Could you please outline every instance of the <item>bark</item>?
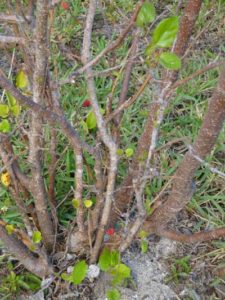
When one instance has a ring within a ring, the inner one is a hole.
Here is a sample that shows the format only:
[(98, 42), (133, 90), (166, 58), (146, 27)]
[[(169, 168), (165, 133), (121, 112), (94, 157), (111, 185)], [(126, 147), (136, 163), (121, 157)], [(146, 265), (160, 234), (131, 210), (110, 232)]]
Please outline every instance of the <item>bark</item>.
[(29, 235), (32, 235), (32, 229), (30, 221), (28, 217), (26, 204), (25, 203), (22, 199), (19, 187), (19, 180), (18, 182), (13, 167), (14, 162), (15, 164), (15, 160), (12, 164), (11, 159), (13, 156), (10, 155), (12, 154), (7, 152), (8, 146), (10, 143), (7, 136), (3, 136), (0, 134), (1, 138), (0, 147), (0, 155), (4, 164), (4, 166), (8, 166), (6, 168), (8, 172), (10, 175), (11, 183), (9, 187), (8, 187), (10, 192), (12, 196), (15, 201), (16, 205), (21, 216), (23, 218), (24, 224)]
[[(54, 242), (54, 234), (53, 223), (48, 210), (48, 199), (42, 172), (42, 150), (44, 141), (43, 124), (43, 119), (35, 113), (33, 111), (32, 115), (29, 142), (29, 162), (31, 163), (32, 183), (32, 187), (31, 187), (38, 219), (42, 234), (44, 245), (48, 251), (52, 251)], [(33, 101), (39, 104), (43, 104), (44, 100), (46, 77), (47, 73), (46, 72), (48, 64), (48, 0), (39, 0), (37, 3), (35, 36), (35, 61), (33, 79)]]
[[(126, 64), (124, 72), (124, 76), (122, 84), (122, 86), (119, 97), (118, 106), (118, 107), (122, 105), (126, 100), (128, 93), (130, 81), (132, 70), (134, 63), (134, 58), (137, 53), (138, 49), (138, 39), (139, 41), (138, 31), (135, 31), (133, 35), (133, 39), (129, 55), (127, 64)], [(115, 117), (115, 121), (118, 126), (122, 118), (122, 113), (120, 113)], [(120, 133), (117, 133), (117, 137), (118, 139), (118, 134)]]
[(24, 45), (25, 43), (25, 39), (20, 37), (8, 36), (6, 36), (0, 35), (0, 48), (1, 46), (5, 48), (7, 46), (12, 47), (12, 44), (20, 44)]
[[(117, 147), (111, 136), (107, 131), (107, 127), (103, 118), (101, 114), (97, 99), (94, 81), (92, 68), (88, 67), (85, 72), (86, 77), (87, 81), (87, 86), (91, 103), (97, 122), (97, 126), (99, 131), (99, 135), (101, 139), (108, 149), (109, 152), (110, 162), (108, 173), (108, 178), (105, 197), (105, 201), (95, 243), (91, 257), (91, 263), (95, 262), (98, 256), (100, 248), (102, 244), (103, 238), (107, 224), (108, 224), (111, 210), (112, 202), (114, 198), (114, 193), (115, 183), (117, 171), (117, 164), (118, 160), (117, 155)], [(97, 5), (96, 0), (90, 0), (86, 21), (84, 33), (82, 55), (82, 61), (84, 65), (87, 65), (91, 58), (90, 47), (91, 49), (91, 40), (93, 23), (96, 9)]]
[(204, 242), (209, 241), (214, 239), (218, 239), (222, 237), (225, 237), (225, 227), (207, 231), (203, 231), (196, 233), (188, 235), (186, 234), (178, 233), (174, 231), (164, 230), (166, 231), (161, 231), (160, 236), (173, 240), (183, 243), (193, 243)]
[[(131, 166), (119, 190), (116, 194), (116, 200), (114, 210), (111, 217), (112, 223), (116, 222), (117, 216), (117, 211), (122, 212), (126, 209), (132, 198), (134, 193), (132, 185), (133, 179), (139, 174), (140, 170), (140, 162), (144, 160), (148, 152), (154, 127), (155, 122), (160, 106), (160, 105), (157, 101), (153, 101), (149, 108), (149, 115), (146, 121), (143, 132), (138, 142), (137, 149)], [(194, 25), (199, 13), (202, 1), (200, 0), (188, 0), (185, 9), (184, 13), (181, 19), (179, 31), (177, 39), (174, 48), (174, 52), (181, 57), (182, 57), (185, 51), (191, 35)], [(167, 78), (165, 78), (165, 84), (162, 85), (162, 91), (168, 81), (169, 80), (172, 84), (176, 80), (177, 72), (171, 72)], [(163, 97), (168, 97), (167, 102), (169, 99), (169, 88)]]
[(5, 229), (1, 224), (0, 227), (0, 238), (11, 253), (31, 272), (41, 278), (45, 277), (53, 273), (53, 269), (43, 257), (38, 257), (36, 256), (13, 234), (9, 235)]
[[(164, 204), (156, 209), (155, 212), (150, 217), (150, 221), (147, 227), (153, 227), (157, 233), (160, 233), (162, 229), (170, 220), (174, 218), (179, 211), (184, 208), (191, 198), (193, 194), (192, 182), (196, 171), (201, 164), (201, 162), (212, 150), (223, 125), (225, 118), (225, 67), (222, 66), (217, 87), (214, 92), (212, 97), (209, 102), (207, 113), (206, 113), (201, 127), (199, 133), (193, 146), (187, 153), (174, 175), (174, 178), (172, 190), (168, 198)], [(196, 159), (195, 155), (201, 159)]]

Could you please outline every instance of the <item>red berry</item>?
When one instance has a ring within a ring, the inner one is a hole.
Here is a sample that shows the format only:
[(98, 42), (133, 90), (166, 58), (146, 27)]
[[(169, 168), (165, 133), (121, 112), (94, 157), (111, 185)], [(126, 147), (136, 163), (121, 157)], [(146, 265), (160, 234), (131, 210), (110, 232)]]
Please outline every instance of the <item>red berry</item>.
[(62, 1), (61, 4), (61, 8), (63, 8), (65, 10), (69, 10), (70, 6), (69, 3), (68, 3), (64, 1)]
[(106, 232), (106, 234), (111, 235), (113, 235), (115, 232), (114, 228), (109, 228)]
[(85, 100), (82, 105), (82, 107), (87, 107), (91, 106), (91, 102), (89, 100)]

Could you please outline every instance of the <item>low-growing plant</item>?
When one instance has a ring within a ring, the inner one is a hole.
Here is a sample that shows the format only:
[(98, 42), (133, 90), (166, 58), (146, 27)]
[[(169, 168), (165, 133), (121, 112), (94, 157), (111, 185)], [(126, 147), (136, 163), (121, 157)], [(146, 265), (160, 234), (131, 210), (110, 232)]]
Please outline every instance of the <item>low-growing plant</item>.
[[(97, 4), (96, 0), (76, 1), (24, 0), (7, 2), (7, 9), (0, 16), (0, 21), (6, 25), (5, 35), (0, 35), (0, 44), (4, 45), (7, 62), (0, 70), (1, 101), (0, 106), (0, 154), (1, 162), (0, 239), (8, 249), (26, 269), (42, 279), (51, 276), (59, 277), (61, 266), (67, 264), (66, 253), (75, 253), (83, 258), (75, 263), (71, 274), (62, 273), (61, 279), (78, 286), (85, 278), (89, 265), (99, 263), (99, 269), (112, 275), (112, 289), (107, 292), (108, 299), (119, 299), (119, 291), (114, 287), (130, 278), (130, 269), (121, 262), (120, 256), (130, 245), (134, 239), (141, 238), (141, 248), (144, 253), (148, 250), (148, 236), (152, 234), (186, 243), (193, 243), (223, 238), (225, 234), (225, 226), (188, 235), (169, 229), (168, 225), (191, 200), (204, 183), (198, 184), (206, 173), (225, 178), (224, 172), (209, 163), (219, 137), (219, 149), (225, 140), (219, 136), (225, 118), (225, 66), (221, 55), (215, 62), (209, 54), (208, 64), (190, 74), (188, 65), (190, 49), (189, 45), (202, 4), (202, 0), (187, 0), (184, 9), (174, 3), (173, 10), (166, 10), (166, 15), (159, 13), (152, 2), (143, 0), (138, 1), (126, 24), (113, 33), (113, 26), (121, 14), (114, 13), (111, 19), (106, 17), (114, 8), (116, 3)], [(206, 108), (206, 96), (195, 91), (204, 107), (199, 107), (194, 93), (192, 96), (188, 85), (200, 76), (215, 68), (219, 69), (218, 81), (204, 82), (204, 86), (210, 99)], [(174, 276), (178, 278), (180, 273), (188, 273), (188, 261), (174, 262)], [(178, 143), (184, 145), (181, 152), (171, 151), (165, 156), (164, 149)], [(21, 278), (11, 270), (9, 280), (15, 290)], [(191, 132), (191, 137), (176, 136), (177, 127), (184, 133)], [(188, 116), (197, 112), (197, 120), (193, 125)], [(216, 209), (223, 215), (222, 204), (216, 203)], [(176, 95), (184, 85), (184, 93)], [(182, 77), (181, 72), (187, 70), (187, 76)], [(173, 105), (178, 109), (171, 113)], [(205, 173), (199, 167), (207, 169)]]
[(174, 259), (171, 263), (171, 270), (170, 274), (167, 279), (167, 281), (174, 281), (177, 283), (181, 280), (187, 277), (191, 271), (190, 258), (189, 256), (185, 256), (185, 257), (177, 259)]

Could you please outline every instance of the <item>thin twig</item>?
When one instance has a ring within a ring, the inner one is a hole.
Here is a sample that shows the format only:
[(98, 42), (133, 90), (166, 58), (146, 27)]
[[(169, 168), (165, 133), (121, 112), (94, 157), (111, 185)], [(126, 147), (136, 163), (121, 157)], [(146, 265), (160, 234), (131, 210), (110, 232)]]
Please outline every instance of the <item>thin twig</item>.
[(112, 42), (103, 50), (93, 59), (87, 62), (86, 63), (83, 67), (80, 68), (70, 75), (68, 79), (64, 80), (61, 81), (60, 84), (71, 83), (73, 83), (77, 75), (84, 73), (85, 69), (86, 70), (97, 63), (103, 56), (117, 48), (122, 42), (135, 23), (135, 21), (139, 12), (141, 7), (145, 0), (140, 0), (136, 6), (136, 7), (133, 14), (130, 19), (130, 21), (126, 27), (120, 34), (118, 38), (114, 41)]
[(82, 150), (78, 151), (80, 152), (75, 152), (76, 163), (75, 180), (75, 193), (74, 195), (75, 199), (79, 201), (79, 205), (77, 211), (77, 224), (80, 232), (85, 232), (84, 219), (84, 207), (82, 199), (83, 183), (82, 174), (83, 176), (83, 159)]
[[(95, 87), (93, 77), (93, 72), (90, 66), (85, 68), (86, 71), (87, 85), (90, 98), (93, 110), (97, 121), (97, 125), (101, 139), (108, 149), (110, 158), (110, 164), (108, 172), (108, 181), (106, 191), (105, 202), (100, 223), (98, 230), (96, 239), (92, 254), (91, 255), (91, 262), (95, 262), (97, 258), (102, 242), (105, 231), (109, 218), (113, 197), (117, 168), (117, 147), (112, 138), (108, 133), (106, 129), (106, 125), (101, 114), (99, 106), (97, 101)], [(90, 51), (91, 43), (92, 29), (96, 8), (96, 0), (90, 0), (89, 5), (86, 21), (84, 32), (83, 44), (82, 55), (82, 61), (86, 67), (91, 57)]]
[[(11, 77), (12, 69), (14, 61), (15, 55), (15, 49), (14, 47), (11, 60), (10, 67), (8, 75), (8, 79), (9, 78)], [(2, 103), (4, 98), (5, 93), (5, 89), (4, 89), (2, 94), (0, 102)]]
[(93, 155), (95, 154), (93, 147), (90, 146), (86, 143), (80, 140), (80, 138), (75, 130), (67, 120), (64, 115), (59, 115), (55, 113), (51, 110), (32, 101), (31, 98), (24, 95), (17, 89), (14, 86), (5, 76), (2, 70), (0, 68), (0, 85), (4, 89), (8, 90), (17, 100), (20, 104), (30, 108), (31, 111), (47, 120), (51, 125), (59, 125), (62, 132), (63, 132), (70, 142), (73, 148), (76, 149), (77, 147), (81, 147), (83, 148), (88, 152)]
[(216, 229), (207, 231), (202, 231), (197, 233), (189, 234), (191, 235), (184, 234), (169, 230), (163, 230), (160, 234), (160, 236), (165, 237), (172, 240), (175, 240), (182, 243), (193, 243), (209, 241), (215, 239), (224, 238), (225, 236), (225, 227), (224, 227)]
[(171, 88), (174, 89), (175, 89), (185, 84), (189, 81), (202, 74), (212, 69), (219, 67), (224, 64), (223, 60), (221, 63), (221, 61), (219, 62), (209, 63), (208, 65), (186, 77), (177, 81), (173, 84)]
[(12, 44), (20, 44), (24, 45), (25, 43), (25, 39), (21, 37), (8, 36), (0, 35), (0, 48), (1, 46), (6, 47), (7, 45), (12, 46)]
[[(130, 81), (132, 70), (134, 63), (134, 58), (138, 50), (139, 30), (136, 30), (133, 34), (133, 40), (131, 46), (130, 51), (127, 62), (124, 72), (124, 76), (120, 93), (119, 98), (118, 106), (121, 106), (126, 100), (128, 92)], [(116, 123), (119, 124), (121, 120), (122, 116), (122, 114), (120, 114), (114, 119), (116, 119)], [(118, 136), (119, 134), (119, 130), (117, 134)]]
[[(23, 17), (15, 15), (12, 15), (0, 14), (0, 23), (4, 22), (9, 23), (24, 23), (25, 21)], [(30, 20), (30, 16), (26, 16), (26, 19)]]
[(190, 155), (191, 155), (204, 166), (207, 168), (213, 173), (217, 174), (222, 177), (225, 178), (225, 173), (224, 173), (220, 171), (216, 168), (210, 166), (210, 164), (205, 161), (198, 156), (194, 151), (193, 147), (190, 144), (189, 147), (189, 151)]
[(122, 111), (127, 108), (135, 102), (142, 93), (149, 82), (152, 78), (152, 77), (149, 73), (146, 78), (142, 85), (141, 86), (135, 94), (129, 99), (124, 102), (115, 110), (109, 116), (106, 120), (106, 123), (110, 122), (114, 117)]

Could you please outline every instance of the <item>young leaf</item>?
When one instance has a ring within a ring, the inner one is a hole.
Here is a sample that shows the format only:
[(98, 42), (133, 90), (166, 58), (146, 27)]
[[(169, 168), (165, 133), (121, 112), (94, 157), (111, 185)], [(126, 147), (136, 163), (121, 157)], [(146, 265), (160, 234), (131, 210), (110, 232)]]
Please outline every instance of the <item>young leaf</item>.
[(117, 149), (117, 155), (119, 155), (119, 156), (123, 155), (124, 151), (121, 149)]
[(11, 224), (7, 224), (5, 227), (7, 231), (7, 232), (9, 235), (13, 234), (13, 233), (15, 229), (13, 225)]
[(15, 117), (19, 116), (21, 109), (22, 108), (18, 105), (14, 105), (10, 107), (10, 110)]
[(114, 267), (120, 263), (120, 255), (119, 251), (115, 250), (112, 250), (111, 255), (111, 263), (110, 263), (112, 267)]
[(174, 17), (167, 18), (163, 20), (158, 24), (153, 33), (152, 42), (152, 44), (158, 47), (164, 48), (169, 47), (171, 47), (176, 37), (178, 30), (179, 25), (178, 21), (178, 17), (174, 16)]
[(17, 73), (16, 78), (16, 87), (17, 87), (24, 90), (25, 89), (28, 87), (29, 83), (28, 78), (24, 71), (22, 70), (21, 70)]
[(0, 117), (5, 118), (8, 116), (9, 112), (9, 106), (5, 104), (0, 104)]
[(72, 278), (70, 274), (69, 276), (67, 273), (62, 273), (61, 276), (62, 279), (66, 281), (72, 282)]
[(86, 121), (86, 122), (88, 129), (92, 129), (96, 128), (97, 124), (96, 118), (93, 111), (90, 111), (87, 116)]
[(130, 275), (131, 271), (129, 267), (128, 267), (124, 264), (119, 264), (115, 266), (115, 273), (122, 277), (123, 279), (128, 278), (132, 275)]
[(131, 271), (129, 267), (128, 267), (124, 264), (119, 264), (117, 265), (112, 269), (110, 273), (113, 275), (113, 284), (119, 284), (123, 283), (124, 279), (129, 278), (130, 278), (131, 275), (130, 274)]
[(104, 115), (105, 113), (105, 109), (104, 109), (100, 107), (100, 111), (101, 115)]
[(113, 290), (108, 290), (106, 294), (107, 296), (107, 300), (120, 300), (121, 298), (120, 292), (116, 289), (111, 289)]
[(72, 202), (73, 207), (76, 209), (79, 207), (79, 200), (77, 199), (73, 199)]
[(150, 45), (149, 43), (145, 50), (144, 54), (149, 57), (149, 56), (153, 56), (153, 54), (156, 48), (155, 45), (154, 46), (151, 42)]
[(173, 70), (177, 70), (181, 68), (181, 60), (176, 54), (169, 52), (164, 52), (160, 54), (159, 61), (162, 66), (168, 69)]
[(0, 122), (0, 132), (5, 133), (6, 133), (10, 132), (11, 128), (10, 124), (9, 124), (8, 120), (2, 120), (4, 121)]
[(132, 156), (133, 156), (134, 150), (131, 148), (127, 148), (125, 151), (126, 157), (128, 157), (128, 158)]
[(142, 229), (139, 233), (140, 238), (143, 239), (147, 237), (148, 235), (149, 234), (145, 231), (143, 230)]
[(100, 256), (99, 261), (99, 266), (102, 271), (106, 271), (110, 268), (111, 264), (111, 254), (109, 249), (108, 248), (104, 248), (104, 249)]
[(139, 12), (136, 20), (136, 24), (137, 26), (142, 28), (152, 22), (155, 18), (156, 13), (155, 10), (154, 6), (150, 3), (146, 1), (142, 6)]
[(41, 242), (42, 238), (41, 232), (39, 231), (34, 231), (32, 237), (32, 239), (33, 243), (37, 244)]
[(86, 122), (82, 120), (81, 119), (80, 124), (85, 134), (88, 134), (89, 130), (88, 132), (88, 126)]
[(76, 285), (80, 284), (84, 279), (86, 275), (86, 273), (88, 269), (88, 267), (85, 261), (83, 260), (79, 262), (74, 266), (72, 274), (71, 273), (72, 278), (72, 282)]
[(93, 201), (91, 200), (84, 200), (84, 205), (86, 208), (90, 208), (93, 204)]
[(141, 240), (141, 249), (142, 253), (146, 253), (148, 250), (148, 241), (146, 240)]
[(13, 106), (16, 105), (17, 102), (15, 98), (8, 92), (4, 93), (6, 94), (7, 101), (9, 106)]

